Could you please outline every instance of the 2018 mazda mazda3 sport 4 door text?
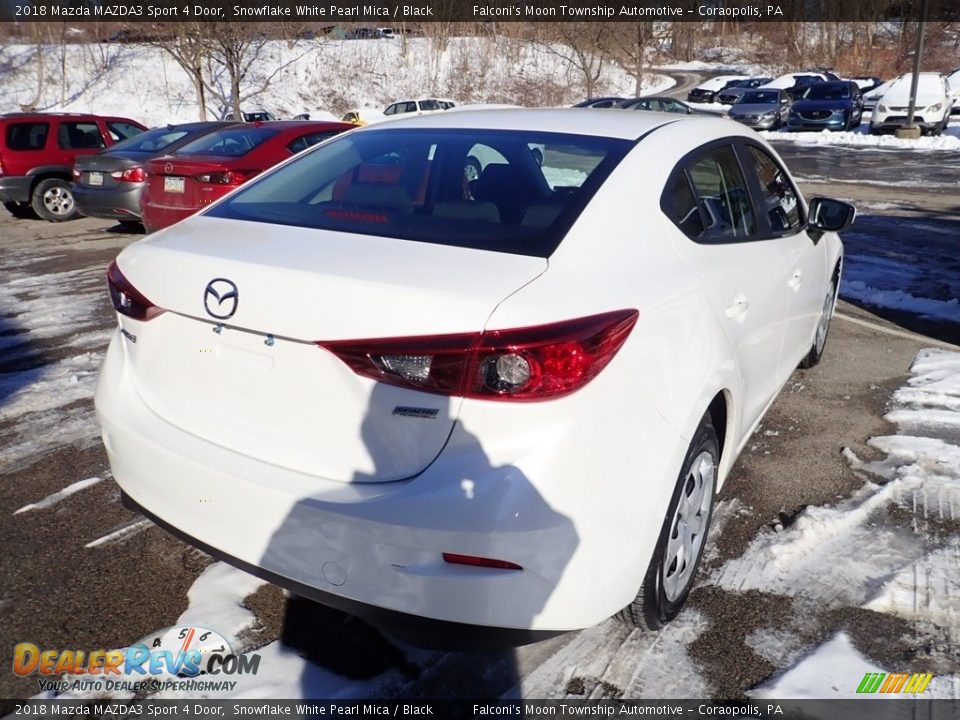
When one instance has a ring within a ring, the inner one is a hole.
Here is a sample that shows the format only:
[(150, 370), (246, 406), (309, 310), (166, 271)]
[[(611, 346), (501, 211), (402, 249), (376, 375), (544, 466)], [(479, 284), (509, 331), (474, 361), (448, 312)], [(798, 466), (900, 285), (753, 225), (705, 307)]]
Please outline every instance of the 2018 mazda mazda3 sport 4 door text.
[(95, 402), (113, 472), (129, 504), (196, 543), (315, 600), (391, 621), (433, 620), (524, 631), (559, 631), (590, 626), (612, 615), (656, 627), (676, 615), (690, 591), (708, 532), (715, 495), (751, 432), (796, 366), (816, 363), (824, 348), (839, 280), (842, 248), (837, 232), (852, 223), (854, 208), (833, 200), (804, 201), (776, 153), (751, 130), (718, 118), (575, 110), (494, 110), (423, 116), (348, 132), (279, 165), (200, 213), (123, 250), (107, 273), (118, 325), (102, 369)]

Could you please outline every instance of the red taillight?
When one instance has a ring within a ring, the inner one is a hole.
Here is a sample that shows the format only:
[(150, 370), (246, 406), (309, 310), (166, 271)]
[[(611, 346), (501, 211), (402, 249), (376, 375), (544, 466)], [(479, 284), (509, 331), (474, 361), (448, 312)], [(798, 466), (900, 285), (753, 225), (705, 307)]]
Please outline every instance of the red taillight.
[(134, 319), (145, 321), (150, 320), (164, 312), (164, 309), (153, 304), (136, 289), (123, 275), (114, 260), (110, 265), (107, 271), (108, 286), (113, 306), (118, 313)]
[(620, 349), (635, 324), (638, 314), (637, 310), (621, 310), (613, 312), (533, 327), (439, 336), (351, 341), (317, 342), (320, 346), (335, 354), (358, 374), (378, 381), (427, 392), (491, 400), (534, 401), (559, 397), (578, 390), (599, 374)]
[(250, 172), (230, 170), (232, 171), (226, 171), (201, 174), (196, 176), (196, 180), (203, 183), (222, 185), (241, 185), (255, 173)]
[(118, 171), (111, 172), (111, 177), (122, 182), (144, 182), (146, 179), (146, 174), (143, 167), (133, 167)]
[(443, 558), (446, 563), (508, 570), (522, 570), (523, 568), (519, 565), (508, 561), (465, 555), (450, 553), (442, 553)]

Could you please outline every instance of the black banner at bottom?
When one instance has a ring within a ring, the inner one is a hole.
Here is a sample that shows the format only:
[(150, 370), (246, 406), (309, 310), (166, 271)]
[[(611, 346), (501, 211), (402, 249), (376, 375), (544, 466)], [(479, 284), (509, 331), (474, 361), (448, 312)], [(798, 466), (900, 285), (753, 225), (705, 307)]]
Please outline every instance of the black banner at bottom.
[(758, 719), (825, 720), (960, 720), (960, 700), (920, 700), (892, 697), (881, 699), (827, 700), (748, 700), (738, 701), (678, 700), (425, 700), (412, 701), (342, 700), (164, 700), (152, 699), (136, 701), (80, 700), (0, 700), (0, 718), (182, 718), (388, 718), (548, 718), (676, 718), (736, 720)]

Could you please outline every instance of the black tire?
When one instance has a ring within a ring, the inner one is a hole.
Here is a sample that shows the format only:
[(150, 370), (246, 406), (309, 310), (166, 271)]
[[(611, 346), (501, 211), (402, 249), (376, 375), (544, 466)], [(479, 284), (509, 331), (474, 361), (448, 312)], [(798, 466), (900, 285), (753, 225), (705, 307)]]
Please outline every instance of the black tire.
[(14, 218), (21, 219), (32, 219), (37, 217), (31, 206), (30, 203), (12, 202), (4, 202), (4, 207)]
[(48, 178), (39, 182), (33, 189), (31, 203), (33, 209), (40, 218), (52, 222), (60, 222), (74, 219), (79, 215), (73, 195), (71, 183), (60, 178)]
[(118, 222), (121, 232), (136, 234), (144, 233), (144, 225), (139, 221), (133, 221), (123, 220)]
[[(716, 474), (720, 459), (717, 435), (709, 416), (705, 414), (687, 452), (664, 521), (655, 550), (643, 582), (634, 601), (615, 616), (628, 626), (653, 630), (661, 628), (679, 614), (692, 588), (703, 553), (712, 518), (716, 488)], [(699, 473), (705, 495), (694, 517), (699, 518), (699, 532), (691, 536), (700, 540), (691, 561), (684, 562), (681, 568), (674, 561), (667, 564), (669, 541), (677, 539), (680, 520), (678, 509), (682, 498), (697, 492), (696, 466), (703, 462), (707, 455), (711, 464), (709, 477), (703, 477), (706, 473)], [(668, 576), (676, 583), (672, 588)]]
[(822, 357), (825, 348), (837, 296), (836, 277), (834, 277), (829, 286), (820, 318), (811, 347), (807, 354), (799, 364), (799, 368), (808, 369), (818, 364)]

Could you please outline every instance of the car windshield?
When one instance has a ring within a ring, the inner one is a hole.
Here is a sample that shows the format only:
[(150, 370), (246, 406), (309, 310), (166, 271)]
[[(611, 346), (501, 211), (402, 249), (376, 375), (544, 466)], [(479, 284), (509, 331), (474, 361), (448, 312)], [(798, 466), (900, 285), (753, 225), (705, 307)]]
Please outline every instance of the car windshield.
[(272, 128), (254, 127), (237, 127), (218, 131), (204, 136), (185, 145), (176, 151), (175, 155), (212, 155), (228, 157), (239, 157), (246, 154), (270, 138), (277, 134), (278, 130)]
[(779, 93), (774, 90), (755, 90), (744, 93), (739, 100), (739, 104), (776, 104), (778, 101)]
[(849, 85), (845, 83), (840, 84), (826, 83), (812, 85), (804, 91), (802, 98), (809, 100), (832, 100), (849, 99), (851, 94)]
[(549, 256), (600, 185), (633, 145), (627, 140), (527, 131), (378, 129), (349, 134), (329, 142), (253, 182), (205, 214), (212, 216), (312, 228), (543, 257)]
[(111, 153), (119, 151), (134, 152), (159, 152), (185, 137), (189, 131), (172, 127), (164, 127), (149, 130), (112, 145), (109, 149)]

